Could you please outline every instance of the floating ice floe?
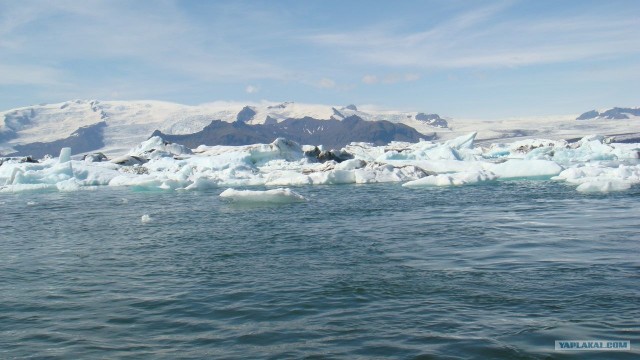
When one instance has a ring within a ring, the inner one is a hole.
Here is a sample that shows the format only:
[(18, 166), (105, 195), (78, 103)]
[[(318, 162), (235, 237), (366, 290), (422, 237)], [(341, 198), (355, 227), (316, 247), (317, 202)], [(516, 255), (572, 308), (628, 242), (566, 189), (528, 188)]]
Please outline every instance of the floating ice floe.
[(271, 143), (240, 146), (200, 146), (192, 150), (180, 145), (168, 143), (158, 137), (153, 137), (133, 148), (125, 156), (109, 159), (103, 154), (89, 154), (82, 161), (71, 158), (71, 149), (63, 148), (59, 158), (47, 158), (37, 161), (30, 158), (0, 158), (0, 192), (43, 191), (73, 191), (91, 189), (102, 186), (122, 186), (169, 191), (174, 190), (203, 190), (224, 187), (359, 184), (389, 182), (403, 182), (407, 187), (420, 186), (458, 186), (490, 181), (513, 180), (540, 180), (553, 179), (575, 185), (578, 190), (605, 192), (623, 190), (640, 183), (639, 144), (621, 144), (601, 136), (588, 136), (575, 142), (540, 139), (523, 140), (507, 144), (492, 144), (486, 147), (477, 146), (474, 142), (476, 133), (443, 142), (422, 141), (417, 143), (393, 142), (382, 147), (366, 143), (352, 143), (341, 150), (329, 150), (310, 145), (302, 146), (292, 141), (280, 138)]
[(592, 193), (596, 192), (599, 193), (603, 193), (615, 191), (620, 191), (627, 190), (631, 188), (631, 184), (627, 182), (615, 180), (613, 181), (599, 181), (585, 182), (579, 185), (576, 189), (580, 192), (588, 193)]
[(597, 163), (580, 164), (574, 167), (562, 171), (559, 175), (552, 178), (553, 180), (566, 181), (567, 183), (577, 185), (577, 190), (584, 193), (622, 191), (630, 189), (633, 184), (640, 184), (640, 165), (631, 165), (606, 163)]
[(281, 188), (262, 191), (246, 190), (237, 190), (230, 188), (222, 192), (219, 196), (237, 203), (289, 203), (302, 202), (306, 200), (303, 196), (287, 188)]
[(461, 172), (449, 174), (441, 174), (433, 176), (428, 176), (420, 179), (407, 182), (402, 185), (408, 187), (439, 186), (457, 186), (474, 184), (496, 180), (497, 176), (492, 172), (481, 170), (482, 171), (468, 172)]

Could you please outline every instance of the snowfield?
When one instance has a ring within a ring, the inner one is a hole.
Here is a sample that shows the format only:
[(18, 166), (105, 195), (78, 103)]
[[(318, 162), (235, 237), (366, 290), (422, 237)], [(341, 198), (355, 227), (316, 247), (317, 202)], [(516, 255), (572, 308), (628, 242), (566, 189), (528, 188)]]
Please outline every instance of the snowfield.
[(396, 123), (406, 124), (425, 134), (440, 132), (449, 133), (448, 129), (431, 126), (428, 122), (417, 119), (422, 113), (379, 110), (371, 108), (359, 110), (354, 106), (338, 107), (329, 105), (286, 102), (282, 103), (264, 101), (259, 103), (245, 103), (221, 101), (192, 106), (168, 102), (148, 100), (140, 101), (120, 101), (74, 100), (61, 103), (36, 105), (0, 112), (0, 155), (10, 153), (13, 145), (41, 142), (50, 142), (67, 138), (76, 130), (103, 122), (106, 124), (103, 135), (104, 146), (96, 151), (120, 155), (126, 153), (130, 148), (147, 139), (156, 130), (169, 135), (193, 134), (202, 130), (214, 120), (220, 120), (231, 123), (239, 120), (250, 125), (263, 124), (269, 121), (280, 122), (289, 118), (298, 119), (309, 117), (320, 120), (341, 120), (352, 115), (356, 115), (367, 121), (387, 120)]
[[(586, 134), (620, 135), (625, 134), (640, 134), (640, 117), (630, 114), (628, 118), (612, 120), (605, 119), (575, 120), (576, 115), (494, 120), (462, 119), (439, 119), (448, 123), (448, 127), (441, 127), (431, 121), (433, 114), (428, 115), (420, 112), (383, 110), (372, 106), (338, 106), (287, 102), (281, 103), (264, 101), (259, 103), (215, 102), (193, 106), (161, 101), (118, 101), (74, 100), (61, 103), (36, 105), (0, 112), (0, 155), (13, 153), (14, 146), (41, 142), (45, 143), (66, 139), (79, 129), (104, 124), (100, 131), (103, 144), (91, 151), (102, 152), (111, 156), (124, 155), (133, 147), (149, 138), (154, 131), (158, 130), (167, 135), (183, 135), (196, 133), (202, 130), (214, 120), (220, 120), (231, 123), (237, 121), (252, 125), (308, 117), (320, 120), (340, 120), (355, 115), (366, 121), (377, 121), (384, 120), (412, 127), (427, 137), (435, 134), (439, 140), (450, 140), (471, 132), (477, 132), (476, 142), (483, 145), (511, 142), (518, 140), (549, 139), (557, 140), (580, 138)], [(81, 153), (78, 148), (74, 153)]]
[[(338, 151), (322, 151), (314, 146), (304, 145), (280, 138), (271, 143), (242, 146), (200, 146), (195, 149), (167, 143), (158, 137), (151, 138), (132, 148), (126, 155), (108, 159), (98, 155), (88, 156), (83, 160), (72, 159), (69, 148), (62, 149), (60, 157), (43, 159), (38, 162), (30, 162), (25, 159), (4, 159), (0, 167), (0, 192), (44, 191), (74, 191), (92, 189), (102, 186), (122, 186), (169, 191), (256, 186), (277, 187), (307, 185), (357, 184), (389, 182), (403, 183), (407, 187), (459, 186), (492, 183), (508, 180), (538, 179), (562, 181), (582, 192), (599, 192), (622, 191), (640, 183), (640, 144), (615, 143), (603, 136), (588, 136), (572, 143), (558, 140), (536, 139), (477, 146), (475, 132), (443, 142), (422, 141), (417, 143), (394, 142), (386, 146), (375, 146), (365, 143), (353, 143)], [(220, 195), (236, 201), (297, 201), (303, 199), (289, 189), (280, 189), (258, 192), (229, 189)]]

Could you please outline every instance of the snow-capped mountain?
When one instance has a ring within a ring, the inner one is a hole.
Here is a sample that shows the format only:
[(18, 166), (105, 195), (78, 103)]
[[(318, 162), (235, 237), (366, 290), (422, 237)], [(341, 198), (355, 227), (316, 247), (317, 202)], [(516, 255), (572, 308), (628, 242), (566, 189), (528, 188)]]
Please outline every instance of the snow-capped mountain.
[(594, 120), (601, 119), (616, 120), (625, 119), (640, 118), (640, 108), (621, 108), (615, 107), (610, 109), (600, 111), (594, 110), (589, 111), (584, 113), (579, 116), (576, 120)]
[(167, 134), (157, 131), (152, 134), (172, 143), (177, 143), (194, 149), (200, 145), (245, 145), (271, 142), (276, 137), (283, 137), (301, 144), (320, 144), (329, 149), (340, 149), (354, 142), (365, 142), (377, 145), (385, 145), (393, 141), (417, 142), (422, 139), (427, 140), (434, 139), (435, 135), (425, 135), (406, 125), (390, 122), (385, 120), (375, 121), (366, 121), (354, 115), (343, 119), (320, 120), (308, 117), (300, 119), (287, 119), (280, 122), (271, 122), (263, 124), (248, 125), (240, 121), (230, 123), (218, 120), (212, 122), (201, 131), (193, 134), (183, 135), (175, 135)]
[[(447, 121), (434, 114), (411, 112), (385, 111), (373, 109), (359, 109), (354, 105), (342, 107), (312, 104), (302, 104), (290, 102), (278, 103), (264, 102), (253, 104), (226, 102), (216, 102), (193, 106), (157, 101), (114, 101), (76, 100), (62, 103), (37, 105), (0, 112), (0, 155), (18, 154), (39, 156), (48, 153), (55, 154), (62, 147), (68, 146), (74, 148), (74, 154), (95, 151), (114, 153), (124, 153), (137, 144), (147, 139), (156, 131), (169, 135), (186, 135), (200, 132), (216, 120), (228, 123), (242, 123), (248, 125), (269, 125), (278, 124), (290, 119), (341, 120), (349, 118), (358, 118), (367, 122), (388, 121), (394, 124), (403, 124), (414, 128), (418, 134), (413, 134), (407, 139), (416, 140), (421, 133), (426, 137), (440, 131), (447, 131)], [(375, 142), (371, 136), (361, 138)], [(309, 131), (308, 128), (301, 127), (302, 131)], [(306, 136), (311, 142), (315, 138)]]
[[(0, 112), (0, 156), (14, 156), (56, 154), (64, 147), (71, 147), (74, 155), (99, 151), (113, 156), (123, 154), (155, 133), (173, 139), (182, 136), (181, 140), (190, 144), (207, 136), (210, 145), (217, 143), (235, 145), (256, 141), (269, 142), (280, 136), (286, 136), (296, 141), (319, 145), (324, 142), (330, 147), (339, 146), (351, 140), (369, 142), (378, 144), (392, 140), (415, 141), (420, 138), (447, 140), (471, 132), (477, 132), (476, 141), (481, 144), (496, 140), (505, 141), (536, 138), (557, 139), (574, 139), (590, 134), (597, 134), (613, 136), (640, 137), (639, 109), (619, 108), (576, 115), (498, 119), (444, 119), (435, 114), (416, 112), (382, 110), (369, 106), (337, 106), (313, 104), (264, 102), (257, 103), (215, 102), (194, 106), (158, 101), (115, 101), (76, 100), (53, 104), (36, 105)], [(614, 121), (576, 121), (576, 116), (580, 119), (597, 119), (620, 118)], [(346, 119), (354, 120), (341, 124)]]

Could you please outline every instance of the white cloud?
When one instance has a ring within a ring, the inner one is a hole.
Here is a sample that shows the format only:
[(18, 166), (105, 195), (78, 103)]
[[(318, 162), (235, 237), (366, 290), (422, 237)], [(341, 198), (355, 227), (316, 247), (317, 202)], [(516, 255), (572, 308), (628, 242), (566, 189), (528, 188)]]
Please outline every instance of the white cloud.
[(539, 19), (532, 17), (514, 20), (507, 16), (499, 16), (506, 6), (500, 4), (479, 9), (475, 9), (443, 22), (425, 31), (407, 33), (397, 28), (376, 27), (348, 32), (319, 34), (307, 37), (312, 43), (329, 47), (358, 65), (369, 64), (380, 66), (433, 69), (443, 68), (507, 67), (570, 62), (640, 53), (640, 32), (637, 19), (631, 17), (608, 18), (598, 14), (576, 15), (572, 18), (562, 17)]
[[(212, 24), (195, 21), (180, 8), (180, 3), (172, 1), (157, 1), (150, 7), (141, 3), (134, 5), (127, 1), (96, 1), (82, 2), (61, 0), (53, 2), (29, 1), (0, 4), (0, 50), (6, 59), (19, 59), (23, 62), (34, 65), (48, 60), (60, 69), (65, 68), (67, 63), (104, 63), (107, 68), (123, 62), (131, 67), (144, 67), (144, 71), (185, 76), (200, 81), (263, 79), (285, 79), (291, 77), (291, 72), (252, 52), (252, 48), (231, 40), (236, 34), (232, 31), (244, 31), (234, 27), (217, 32), (223, 36), (210, 36)], [(75, 73), (74, 69), (68, 69), (70, 74)]]
[(406, 75), (405, 73), (403, 78), (405, 82), (409, 82), (418, 81), (421, 77), (419, 74), (415, 73), (407, 73)]
[(64, 77), (62, 71), (51, 67), (34, 65), (24, 65), (4, 64), (0, 63), (0, 85), (49, 85), (62, 84)]
[(393, 74), (388, 74), (381, 77), (374, 75), (369, 74), (364, 76), (361, 81), (365, 84), (372, 85), (381, 82), (387, 84), (392, 84), (404, 82), (411, 82), (416, 81), (420, 79), (420, 75), (416, 73), (391, 73)]
[(318, 83), (317, 85), (321, 88), (329, 89), (330, 88), (334, 88), (336, 87), (336, 83), (334, 80), (327, 78), (322, 78)]
[(363, 76), (362, 81), (364, 83), (370, 85), (374, 84), (378, 82), (378, 77), (375, 75), (368, 74)]
[(420, 75), (415, 73), (406, 73), (404, 74), (389, 74), (384, 77), (382, 81), (384, 83), (389, 84), (393, 84), (403, 82), (411, 82), (416, 81), (420, 79)]
[(245, 92), (249, 94), (253, 94), (259, 92), (259, 87), (253, 85), (249, 85), (245, 88)]

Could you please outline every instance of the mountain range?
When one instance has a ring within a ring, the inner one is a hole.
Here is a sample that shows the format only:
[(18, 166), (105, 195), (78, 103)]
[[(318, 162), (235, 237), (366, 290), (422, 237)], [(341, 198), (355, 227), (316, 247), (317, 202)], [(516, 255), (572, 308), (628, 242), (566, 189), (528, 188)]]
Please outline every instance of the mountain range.
[(640, 108), (622, 108), (614, 107), (614, 108), (602, 111), (592, 110), (584, 113), (575, 119), (578, 120), (586, 120), (603, 119), (614, 120), (629, 119), (633, 117), (640, 117)]
[(385, 145), (392, 141), (416, 142), (422, 139), (427, 140), (435, 138), (435, 134), (428, 136), (417, 131), (413, 128), (403, 124), (395, 124), (385, 120), (366, 121), (356, 115), (352, 115), (341, 120), (332, 119), (328, 120), (320, 120), (309, 117), (305, 117), (301, 119), (287, 119), (280, 122), (273, 121), (264, 124), (248, 125), (240, 120), (230, 123), (218, 120), (212, 122), (201, 131), (193, 134), (179, 135), (169, 135), (156, 130), (152, 135), (161, 137), (166, 141), (181, 144), (194, 149), (199, 145), (243, 145), (272, 142), (274, 138), (283, 137), (301, 144), (319, 144), (332, 149), (339, 149), (353, 142), (366, 142), (378, 145)]
[(266, 102), (248, 105), (239, 103), (221, 102), (193, 106), (157, 101), (115, 101), (75, 100), (56, 104), (42, 104), (0, 112), (0, 155), (41, 157), (47, 154), (56, 155), (62, 147), (71, 147), (74, 154), (102, 151), (117, 154), (123, 153), (153, 135), (160, 135), (167, 140), (195, 147), (201, 144), (212, 145), (244, 145), (256, 143), (271, 143), (275, 138), (284, 137), (304, 144), (321, 145), (330, 148), (340, 148), (353, 141), (368, 142), (380, 145), (393, 141), (417, 142), (421, 139), (431, 139), (436, 137), (436, 132), (449, 130), (447, 121), (436, 114), (359, 109), (354, 105), (339, 107), (325, 105)]
[(445, 140), (471, 132), (478, 132), (476, 139), (479, 143), (497, 141), (504, 142), (529, 138), (569, 139), (591, 134), (640, 137), (640, 108), (614, 108), (600, 111), (592, 110), (576, 117), (575, 115), (487, 120), (473, 119), (445, 119), (434, 113), (382, 110), (371, 107), (338, 106), (285, 102), (281, 103), (265, 102), (249, 104), (236, 102), (215, 102), (194, 106), (158, 101), (118, 101), (74, 100), (55, 104), (40, 104), (0, 112), (0, 156), (31, 156), (39, 158), (47, 154), (57, 155), (62, 147), (71, 147), (74, 154), (101, 152), (113, 156), (124, 154), (136, 145), (154, 135), (158, 135), (167, 141), (174, 142), (193, 148), (199, 145), (240, 145), (271, 142), (280, 136), (306, 145), (322, 145), (327, 148), (340, 148), (352, 142), (366, 142), (381, 145), (394, 141)]

